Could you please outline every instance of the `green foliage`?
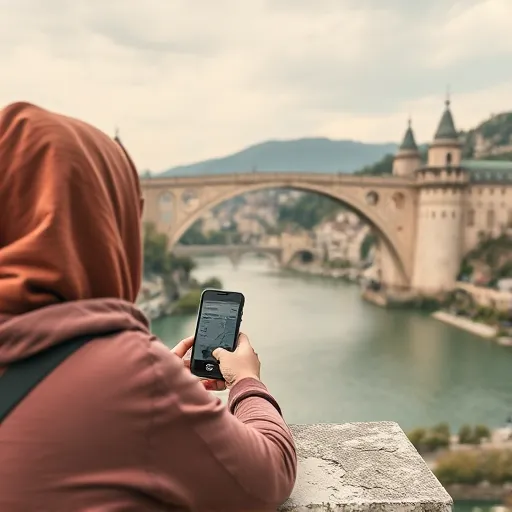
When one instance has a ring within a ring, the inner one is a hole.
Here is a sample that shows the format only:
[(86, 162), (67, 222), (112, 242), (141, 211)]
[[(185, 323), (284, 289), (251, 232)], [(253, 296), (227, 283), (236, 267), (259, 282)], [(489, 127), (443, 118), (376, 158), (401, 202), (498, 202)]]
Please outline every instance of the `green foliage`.
[(321, 223), (325, 219), (333, 215), (337, 212), (343, 209), (339, 202), (328, 197), (317, 194), (306, 193), (300, 196), (298, 200), (293, 203), (280, 205), (279, 211), (278, 220), (281, 225), (291, 224), (307, 230), (309, 230)]
[(466, 484), (475, 485), (483, 482), (487, 482), (497, 485), (502, 485), (508, 483), (512, 483), (512, 450), (462, 450), (464, 451), (449, 452), (440, 457), (437, 462), (435, 473), (437, 477), (443, 485), (460, 484)]
[(202, 219), (199, 219), (184, 233), (179, 242), (181, 245), (226, 245), (240, 243), (240, 235), (236, 230), (236, 226), (234, 225), (229, 229), (225, 229), (208, 233), (203, 233), (202, 228)]
[(210, 278), (204, 282), (201, 286), (202, 290), (207, 289), (212, 289), (221, 290), (222, 288), (222, 283), (219, 278), (212, 277), (214, 278)]
[(368, 257), (372, 248), (376, 246), (377, 242), (377, 236), (371, 232), (366, 235), (361, 245), (360, 251), (360, 255), (361, 261), (365, 261)]
[(349, 261), (341, 259), (333, 259), (335, 260), (327, 261), (326, 264), (329, 268), (336, 269), (346, 269), (351, 267), (351, 263)]
[(451, 435), (450, 427), (448, 423), (444, 422), (439, 424), (432, 428), (432, 432), (436, 433), (449, 439)]
[(386, 154), (382, 159), (375, 163), (371, 165), (365, 166), (362, 170), (353, 173), (359, 175), (367, 175), (376, 176), (387, 175), (392, 174), (394, 155), (392, 154)]
[[(510, 144), (512, 133), (512, 113), (504, 113), (494, 116), (481, 124), (477, 128), (465, 133), (465, 142), (463, 148), (463, 158), (473, 158), (477, 134), (481, 135), (486, 139), (491, 142), (491, 147)], [(496, 155), (485, 155), (484, 160), (512, 160), (512, 153), (507, 153)]]
[(479, 445), (482, 440), (491, 438), (491, 434), (490, 430), (487, 426), (483, 425), (478, 425), (472, 428), (471, 426), (467, 425), (463, 425), (460, 429), (458, 434), (459, 442), (460, 444), (473, 445)]
[(479, 243), (473, 250), (469, 252), (463, 260), (458, 277), (465, 277), (471, 279), (475, 267), (478, 266), (488, 268), (490, 275), (490, 284), (496, 283), (499, 279), (512, 277), (512, 237), (506, 234), (503, 234), (495, 238), (490, 238), (483, 235), (479, 237)]
[(423, 428), (418, 428), (409, 432), (407, 435), (410, 441), (416, 449), (416, 450), (421, 451), (421, 450), (424, 445), (424, 440), (427, 434), (427, 430)]
[(202, 292), (206, 289), (222, 289), (223, 287), (222, 282), (218, 278), (212, 277), (207, 280), (203, 283), (196, 286), (178, 300), (174, 310), (176, 313), (185, 314), (195, 313), (198, 309), (200, 302)]
[(177, 301), (174, 312), (184, 314), (192, 313), (196, 312), (199, 306), (202, 290), (198, 289), (192, 289)]
[(427, 436), (423, 440), (423, 451), (428, 452), (433, 452), (439, 449), (444, 448), (448, 448), (450, 445), (450, 440), (448, 435), (448, 437), (438, 432), (427, 432)]
[(426, 453), (449, 447), (451, 434), (449, 424), (443, 423), (429, 429), (419, 428), (408, 433), (408, 437), (411, 442), (419, 452)]
[(491, 438), (491, 433), (490, 428), (484, 425), (476, 425), (474, 429), (474, 434), (475, 438), (482, 440)]
[(463, 425), (459, 430), (458, 435), (459, 443), (462, 444), (472, 444), (473, 438), (473, 434), (471, 426), (467, 425)]
[(157, 232), (155, 226), (148, 222), (144, 227), (145, 232), (143, 249), (144, 261), (144, 275), (163, 275), (168, 273), (170, 269), (169, 253), (167, 249), (168, 245), (168, 237), (164, 234)]
[(143, 227), (145, 232), (143, 249), (144, 264), (143, 269), (145, 276), (159, 275), (163, 277), (165, 281), (170, 279), (173, 272), (178, 270), (183, 272), (187, 280), (195, 267), (195, 263), (192, 259), (185, 257), (177, 257), (168, 251), (168, 247), (169, 241), (167, 235), (156, 231), (154, 224), (148, 223)]

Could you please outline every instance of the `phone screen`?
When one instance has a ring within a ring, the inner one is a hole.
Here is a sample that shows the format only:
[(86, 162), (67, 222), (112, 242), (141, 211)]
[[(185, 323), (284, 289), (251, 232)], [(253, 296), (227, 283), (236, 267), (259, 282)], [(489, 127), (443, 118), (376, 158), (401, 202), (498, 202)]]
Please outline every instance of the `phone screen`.
[(198, 319), (193, 350), (191, 360), (191, 369), (194, 374), (204, 377), (222, 379), (217, 360), (211, 355), (215, 349), (220, 347), (229, 350), (234, 350), (238, 336), (243, 306), (243, 295), (235, 292), (221, 292), (208, 290), (203, 293)]

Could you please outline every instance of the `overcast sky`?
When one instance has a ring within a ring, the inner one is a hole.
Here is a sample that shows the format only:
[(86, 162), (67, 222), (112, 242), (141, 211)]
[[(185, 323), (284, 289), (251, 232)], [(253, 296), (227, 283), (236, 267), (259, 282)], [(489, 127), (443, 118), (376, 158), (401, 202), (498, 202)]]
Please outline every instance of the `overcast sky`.
[(512, 0), (76, 0), (0, 0), (0, 105), (23, 99), (87, 121), (112, 134), (116, 125), (139, 169), (162, 170), (171, 166), (227, 154), (265, 139), (323, 136), (371, 141), (400, 141), (410, 112), (418, 140), (430, 140), (441, 115), (447, 83), (451, 85), (454, 115), (458, 128), (469, 128), (492, 113), (512, 109)]

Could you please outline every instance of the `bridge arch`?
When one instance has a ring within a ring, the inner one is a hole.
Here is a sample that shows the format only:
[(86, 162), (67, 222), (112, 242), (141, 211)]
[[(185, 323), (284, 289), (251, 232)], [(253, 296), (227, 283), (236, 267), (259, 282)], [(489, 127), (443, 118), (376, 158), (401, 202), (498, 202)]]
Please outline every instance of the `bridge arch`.
[(300, 256), (309, 258), (310, 262), (312, 262), (317, 259), (317, 255), (313, 249), (309, 248), (302, 248), (298, 247), (293, 249), (287, 254), (283, 254), (283, 266), (288, 266), (295, 259)]
[(370, 184), (364, 186), (364, 194), (355, 193), (353, 187), (335, 187), (305, 182), (294, 183), (284, 179), (280, 181), (264, 181), (254, 184), (239, 184), (212, 196), (199, 200), (197, 208), (192, 212), (188, 212), (170, 225), (168, 234), (171, 248), (175, 245), (187, 230), (199, 219), (216, 206), (228, 200), (240, 195), (251, 192), (278, 188), (295, 190), (323, 195), (339, 202), (353, 211), (368, 222), (375, 230), (383, 244), (394, 268), (393, 273), (397, 275), (396, 280), (406, 286), (410, 283), (412, 274), (411, 261), (408, 257), (407, 248), (390, 222), (387, 222), (383, 205), (384, 198), (380, 189), (373, 190)]
[(267, 251), (264, 249), (259, 248), (255, 246), (254, 249), (247, 249), (240, 252), (237, 259), (237, 263), (241, 261), (245, 256), (249, 255), (259, 257), (263, 257), (273, 265), (277, 266), (281, 263), (280, 258), (278, 254), (274, 252)]

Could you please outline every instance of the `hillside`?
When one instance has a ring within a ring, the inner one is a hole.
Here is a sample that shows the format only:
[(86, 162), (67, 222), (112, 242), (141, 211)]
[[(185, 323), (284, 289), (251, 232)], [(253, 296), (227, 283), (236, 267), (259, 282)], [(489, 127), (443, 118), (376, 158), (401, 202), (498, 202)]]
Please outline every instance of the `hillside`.
[(189, 165), (175, 167), (166, 171), (161, 175), (170, 176), (220, 174), (230, 173), (286, 171), (335, 173), (339, 172), (350, 173), (374, 163), (388, 154), (396, 152), (397, 144), (369, 144), (345, 140), (332, 140), (325, 138), (306, 138), (297, 140), (279, 141), (269, 141), (249, 147), (237, 153), (221, 158), (213, 159)]
[[(491, 116), (491, 118), (483, 122), (475, 128), (466, 132), (460, 131), (460, 138), (463, 143), (463, 159), (498, 160), (512, 161), (512, 111)], [(376, 175), (391, 174), (393, 162), (393, 154), (388, 154), (381, 159), (367, 166), (356, 172), (357, 174), (370, 175)], [(420, 150), (423, 162), (426, 162), (428, 145), (420, 145)]]
[(512, 160), (512, 111), (491, 116), (491, 118), (485, 121), (475, 128), (466, 132), (461, 132), (464, 142), (463, 157), (466, 158)]
[[(295, 140), (269, 141), (254, 145), (234, 154), (223, 157), (172, 168), (161, 174), (165, 176), (206, 175), (232, 173), (285, 171), (334, 173), (339, 172), (347, 173), (356, 172), (360, 174), (379, 175), (391, 173), (393, 159), (392, 155), (397, 151), (397, 145), (392, 143), (375, 144), (346, 140), (333, 140), (325, 138), (304, 138)], [(512, 160), (512, 112), (496, 114), (468, 132), (460, 131), (461, 139), (464, 143), (463, 158)], [(423, 144), (419, 147), (425, 160), (427, 146)]]

